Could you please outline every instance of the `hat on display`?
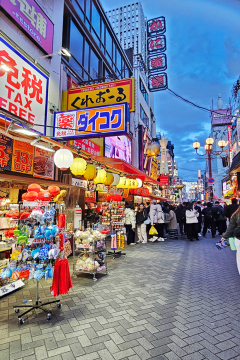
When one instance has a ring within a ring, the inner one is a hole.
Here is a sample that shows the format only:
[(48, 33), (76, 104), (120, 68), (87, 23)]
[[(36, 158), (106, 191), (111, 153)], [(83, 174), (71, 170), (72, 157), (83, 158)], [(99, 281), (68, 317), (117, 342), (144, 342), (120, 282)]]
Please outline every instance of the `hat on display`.
[(39, 280), (37, 281), (41, 280), (41, 279), (43, 276), (43, 271), (41, 270), (36, 270), (33, 275), (34, 279)]

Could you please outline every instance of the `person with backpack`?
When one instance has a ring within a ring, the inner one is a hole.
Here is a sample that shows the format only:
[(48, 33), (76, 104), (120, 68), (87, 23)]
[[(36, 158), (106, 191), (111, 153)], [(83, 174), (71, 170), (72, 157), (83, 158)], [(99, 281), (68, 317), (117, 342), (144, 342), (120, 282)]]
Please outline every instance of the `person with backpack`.
[(214, 229), (213, 227), (213, 235), (217, 234), (216, 233), (216, 228), (218, 229), (219, 235), (221, 235), (223, 234), (225, 218), (224, 214), (224, 210), (222, 206), (220, 204), (217, 200), (212, 208), (213, 222)]
[(154, 226), (158, 233), (158, 236), (153, 236), (153, 237), (148, 240), (152, 242), (159, 241), (164, 241), (164, 214), (162, 210), (162, 208), (160, 204), (157, 204), (156, 200), (153, 200), (151, 205), (149, 214), (151, 222), (151, 225)]
[(176, 209), (176, 214), (177, 222), (179, 225), (179, 227), (180, 235), (184, 236), (184, 228), (185, 218), (186, 208), (186, 204), (184, 203), (180, 204), (179, 204)]
[(170, 220), (168, 224), (168, 232), (170, 239), (178, 239), (178, 236), (177, 221), (174, 207), (171, 204), (169, 207), (169, 214)]
[(142, 243), (143, 244), (147, 243), (147, 238), (146, 225), (144, 222), (148, 219), (148, 215), (147, 210), (144, 206), (143, 202), (142, 204), (139, 205), (139, 208), (136, 215), (137, 232), (138, 238), (138, 243)]
[(187, 235), (187, 236), (190, 241), (193, 241), (193, 237), (194, 238), (197, 240), (199, 240), (198, 233), (198, 218), (199, 214), (197, 210), (193, 209), (193, 203), (189, 203), (187, 207), (186, 214)]
[(202, 210), (202, 215), (204, 216), (204, 220), (203, 235), (205, 238), (208, 228), (212, 229), (211, 230), (212, 235), (213, 239), (215, 237), (214, 228), (213, 220), (212, 209), (212, 203), (210, 202), (208, 202), (206, 207)]

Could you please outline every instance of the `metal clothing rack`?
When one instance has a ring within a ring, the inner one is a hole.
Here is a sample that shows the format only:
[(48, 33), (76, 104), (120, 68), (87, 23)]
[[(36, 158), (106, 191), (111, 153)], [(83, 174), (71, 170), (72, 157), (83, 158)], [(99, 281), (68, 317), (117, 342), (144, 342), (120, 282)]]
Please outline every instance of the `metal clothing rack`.
[(23, 324), (24, 322), (23, 318), (22, 320), (22, 316), (23, 316), (30, 312), (30, 311), (39, 309), (43, 311), (47, 312), (47, 320), (50, 320), (52, 315), (51, 311), (44, 308), (44, 306), (54, 303), (57, 303), (57, 307), (60, 308), (61, 308), (62, 304), (61, 305), (60, 300), (56, 300), (48, 302), (42, 303), (42, 302), (39, 298), (39, 280), (36, 280), (36, 298), (35, 305), (19, 305), (21, 306), (15, 305), (13, 306), (15, 313), (19, 313), (19, 308), (30, 308), (23, 313), (19, 315), (18, 316), (19, 324)]

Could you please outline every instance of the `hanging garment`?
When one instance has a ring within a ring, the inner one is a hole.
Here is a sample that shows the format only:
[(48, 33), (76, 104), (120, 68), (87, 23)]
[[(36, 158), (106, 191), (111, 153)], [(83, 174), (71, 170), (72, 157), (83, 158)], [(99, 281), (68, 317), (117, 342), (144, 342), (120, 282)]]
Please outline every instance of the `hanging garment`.
[(58, 217), (58, 225), (59, 229), (65, 229), (65, 214), (59, 214)]
[(50, 291), (53, 296), (57, 296), (63, 294), (67, 294), (69, 290), (72, 286), (71, 278), (69, 268), (69, 264), (67, 259), (61, 260), (57, 259), (55, 263), (52, 285)]

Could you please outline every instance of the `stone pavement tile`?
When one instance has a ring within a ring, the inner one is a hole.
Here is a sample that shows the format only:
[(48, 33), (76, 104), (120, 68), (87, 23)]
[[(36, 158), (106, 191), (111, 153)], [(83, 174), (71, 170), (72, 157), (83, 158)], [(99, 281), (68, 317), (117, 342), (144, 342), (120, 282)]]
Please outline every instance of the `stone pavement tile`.
[(115, 353), (120, 351), (119, 347), (117, 346), (113, 340), (109, 340), (109, 341), (104, 342), (105, 347), (108, 349), (111, 354)]
[(175, 343), (172, 343), (167, 345), (169, 348), (171, 350), (177, 355), (180, 357), (183, 356), (187, 355), (187, 352), (180, 347)]
[(102, 342), (107, 341), (111, 339), (109, 335), (103, 335), (105, 336), (101, 336), (91, 339), (92, 344), (94, 345), (100, 343), (104, 343)]
[(232, 329), (228, 326), (221, 326), (217, 328), (213, 328), (215, 329), (213, 330), (219, 334), (227, 332), (231, 330)]
[(62, 359), (65, 360), (75, 360), (75, 358), (76, 358), (72, 352), (68, 352), (61, 354)]
[(60, 347), (70, 345), (76, 343), (78, 343), (79, 342), (77, 337), (75, 338), (66, 339), (61, 341), (55, 342), (57, 343), (57, 347)]
[[(66, 334), (66, 337), (67, 339), (76, 337), (85, 335), (85, 332), (82, 330), (78, 331), (75, 331), (71, 333)], [(58, 339), (57, 340), (58, 342)]]
[(187, 352), (189, 354), (194, 353), (204, 348), (203, 347), (201, 344), (197, 343), (193, 343), (193, 344), (183, 347), (183, 350)]
[(126, 359), (127, 360), (141, 360), (141, 358), (137, 355), (133, 355), (127, 358), (121, 359), (124, 360)]
[(44, 340), (45, 342), (46, 349), (49, 351), (50, 350), (52, 350), (58, 347), (57, 344), (57, 343), (54, 337), (49, 337), (49, 338)]
[(166, 358), (169, 360), (181, 360), (181, 358), (173, 352), (171, 351), (172, 352), (165, 353)]
[(156, 340), (152, 341), (151, 342), (154, 347), (157, 347), (171, 343), (172, 343), (172, 340), (168, 337), (163, 337), (165, 338), (160, 338)]
[(140, 338), (141, 337), (145, 337), (144, 338), (151, 342), (152, 341), (156, 340), (158, 338), (148, 330), (146, 330), (148, 329), (144, 330), (140, 332), (141, 334)]
[[(86, 354), (85, 353), (85, 352), (82, 347), (80, 343), (79, 342), (77, 343), (71, 344), (70, 347), (71, 351), (75, 357), (82, 355)], [(94, 351), (93, 349), (92, 353)]]
[(164, 345), (156, 348), (152, 348), (154, 349), (149, 350), (149, 352), (151, 355), (152, 356), (164, 355), (165, 353), (169, 352), (169, 349), (167, 345)]
[(61, 329), (63, 332), (65, 334), (73, 332), (73, 328), (68, 324), (63, 324), (65, 325), (61, 325)]
[(171, 337), (170, 335), (170, 339), (179, 346), (182, 347), (186, 346), (187, 344), (186, 342), (181, 339), (177, 336), (176, 335), (172, 335)]
[(9, 360), (10, 358), (9, 349), (4, 349), (6, 350), (1, 350), (0, 353), (0, 359)]
[(22, 345), (27, 343), (31, 343), (32, 341), (32, 336), (30, 332), (28, 332), (20, 335), (21, 343)]
[(120, 360), (124, 358), (125, 357), (129, 358), (128, 357), (136, 354), (134, 352), (132, 349), (127, 349), (122, 351), (121, 351), (117, 353), (113, 354), (114, 359), (116, 360)]
[(217, 354), (218, 357), (223, 360), (227, 360), (235, 358), (238, 354), (239, 355), (237, 352), (232, 349), (228, 349), (228, 350), (223, 351)]
[(139, 344), (137, 340), (129, 340), (131, 341), (127, 341), (118, 345), (118, 346), (121, 351), (124, 350), (131, 348), (135, 347), (133, 346), (138, 346)]
[(186, 333), (181, 330), (177, 328), (173, 328), (171, 329), (172, 333), (176, 335), (182, 339), (187, 338), (188, 336)]
[(201, 337), (209, 342), (214, 345), (218, 343), (220, 342), (216, 339), (216, 338), (212, 336), (207, 333), (203, 333), (203, 331), (200, 335)]
[(216, 348), (217, 347), (221, 350), (223, 351), (231, 348), (235, 346), (235, 343), (230, 340), (227, 340), (223, 341), (218, 344), (216, 344)]
[(191, 336), (202, 333), (202, 330), (198, 327), (196, 327), (189, 330), (186, 330), (185, 333), (189, 336)]
[(35, 355), (32, 355), (24, 357), (24, 360), (36, 360), (36, 356)]
[(208, 327), (204, 325), (198, 327), (203, 331), (201, 332), (205, 332), (212, 336), (219, 335), (212, 329), (211, 329)]
[(91, 327), (92, 328), (85, 329), (84, 332), (86, 335), (90, 340), (94, 338), (98, 337), (98, 336), (94, 329)]
[(143, 337), (138, 339), (137, 340), (142, 347), (144, 347), (145, 350), (149, 350), (153, 348), (154, 347), (148, 340)]
[(99, 358), (99, 354), (96, 352), (94, 352), (92, 353), (78, 357), (76, 357), (76, 360), (95, 360)]
[(194, 353), (187, 355), (181, 358), (183, 359), (180, 360), (200, 360), (204, 359), (204, 356), (198, 352)]
[(113, 333), (109, 333), (109, 335), (113, 341), (114, 341), (116, 345), (118, 345), (124, 342), (125, 341), (118, 333), (114, 332)]
[(17, 341), (12, 341), (10, 344), (10, 354), (12, 354), (16, 353), (21, 352), (22, 348), (21, 345), (21, 341), (19, 340), (15, 340)]
[(48, 351), (48, 355), (49, 357), (63, 354), (63, 353), (71, 351), (70, 347), (68, 346), (63, 346), (65, 347), (61, 347), (53, 350)]
[(212, 352), (207, 349), (204, 349), (200, 350), (200, 352), (206, 359), (211, 360), (218, 360), (221, 359), (217, 356), (219, 355), (214, 355)]
[(10, 356), (10, 360), (15, 360), (19, 359), (24, 358), (27, 356), (34, 355), (35, 353), (34, 354), (34, 349), (30, 349), (22, 351), (21, 351), (17, 353), (11, 354)]
[(102, 350), (98, 351), (98, 353), (101, 359), (104, 360), (114, 360), (114, 358), (110, 352), (106, 349), (104, 350)]
[(151, 357), (148, 351), (146, 351), (144, 347), (140, 345), (136, 346), (131, 349), (142, 359), (140, 360), (146, 360), (150, 358), (151, 358)]
[(84, 348), (84, 350), (86, 354), (94, 352), (97, 352), (101, 350), (106, 349), (105, 345), (103, 344), (105, 343), (97, 343), (99, 344), (92, 345)]
[(0, 346), (0, 352), (2, 350), (9, 349), (10, 345), (10, 343), (6, 343), (1, 345)]
[(202, 340), (201, 342), (200, 340), (200, 343), (203, 347), (207, 349), (213, 353), (216, 354), (220, 352), (220, 349), (206, 340)]
[(44, 346), (44, 341), (42, 340), (38, 341), (37, 341), (29, 343), (23, 343), (22, 346), (22, 350), (25, 350), (41, 346)]
[(188, 337), (184, 339), (188, 344), (191, 344), (202, 341), (204, 339), (200, 336), (198, 335), (194, 335), (189, 337)]
[(47, 351), (45, 346), (37, 346), (39, 347), (35, 347), (35, 355), (37, 360), (41, 360), (47, 358), (48, 354), (47, 356)]

